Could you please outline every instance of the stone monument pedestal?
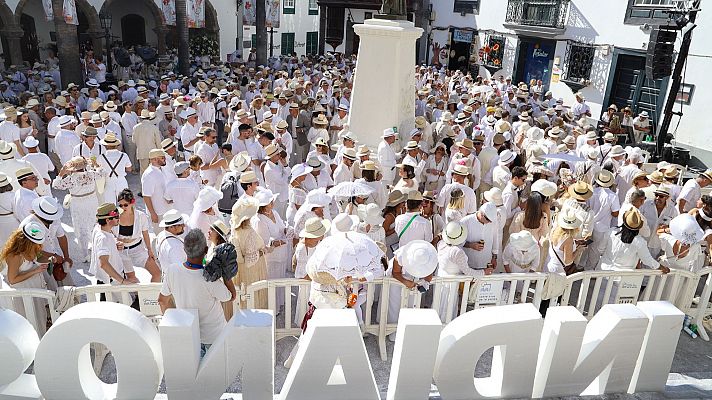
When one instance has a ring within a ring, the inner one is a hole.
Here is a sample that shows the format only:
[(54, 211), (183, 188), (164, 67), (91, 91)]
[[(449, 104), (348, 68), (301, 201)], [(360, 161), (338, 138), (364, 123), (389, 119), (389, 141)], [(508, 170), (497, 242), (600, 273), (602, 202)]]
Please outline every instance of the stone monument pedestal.
[(399, 20), (370, 19), (361, 24), (354, 26), (354, 32), (360, 36), (360, 41), (348, 123), (351, 131), (355, 134), (360, 145), (366, 145), (374, 149), (378, 147), (384, 129), (396, 127), (401, 138), (414, 128), (415, 116), (415, 41), (422, 36), (423, 30), (414, 26), (412, 22)]

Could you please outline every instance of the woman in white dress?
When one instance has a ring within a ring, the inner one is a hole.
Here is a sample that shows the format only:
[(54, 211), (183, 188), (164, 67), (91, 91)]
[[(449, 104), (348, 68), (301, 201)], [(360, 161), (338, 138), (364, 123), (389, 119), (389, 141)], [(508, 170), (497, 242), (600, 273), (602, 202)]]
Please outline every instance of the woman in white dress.
[[(291, 252), (291, 247), (290, 243), (294, 237), (294, 231), (290, 228), (288, 228), (277, 212), (274, 212), (274, 200), (278, 195), (273, 193), (268, 189), (263, 189), (254, 194), (259, 204), (259, 208), (256, 216), (251, 219), (251, 223), (254, 230), (259, 234), (266, 246), (265, 255), (265, 259), (267, 266), (267, 275), (268, 279), (282, 279), (287, 277), (287, 268), (290, 264)], [(278, 310), (284, 303), (285, 297), (283, 291), (277, 291), (276, 304)]]
[(425, 167), (425, 190), (433, 191), (437, 193), (443, 188), (446, 182), (446, 175), (449, 163), (449, 159), (444, 144), (438, 142), (438, 145), (430, 151), (431, 154), (428, 158)]
[[(0, 272), (2, 272), (4, 282), (2, 286), (8, 285), (12, 289), (46, 289), (47, 287), (43, 274), (48, 269), (48, 264), (35, 261), (40, 254), (47, 232), (46, 228), (42, 224), (33, 221), (22, 225), (12, 233), (0, 254)], [(47, 324), (46, 301), (42, 299), (34, 299), (35, 321), (30, 321), (37, 330), (38, 335), (42, 336), (46, 330)], [(14, 311), (26, 317), (22, 298), (17, 298), (12, 301), (12, 307)]]
[(397, 166), (399, 169), (399, 177), (401, 178), (395, 186), (393, 190), (398, 190), (406, 195), (411, 192), (419, 190), (419, 183), (415, 175), (415, 166), (405, 163), (403, 164), (398, 164)]
[(294, 226), (294, 219), (298, 209), (306, 202), (307, 192), (303, 187), (303, 183), (307, 176), (314, 169), (304, 164), (298, 164), (291, 168), (291, 174), (289, 192), (289, 201), (287, 211), (286, 210), (287, 225)]
[(74, 157), (61, 169), (52, 184), (53, 188), (59, 190), (68, 190), (71, 196), (70, 207), (73, 227), (75, 231), (75, 237), (79, 246), (81, 259), (88, 263), (90, 254), (86, 245), (91, 242), (91, 233), (96, 223), (96, 211), (99, 205), (96, 190), (96, 183), (99, 178), (106, 177), (106, 171), (99, 167), (95, 160), (91, 160), (91, 166), (84, 157)]
[[(400, 284), (394, 283), (390, 285), (389, 293), (387, 322), (390, 324), (397, 323), (402, 299), (402, 291), (406, 289), (407, 293), (405, 303), (405, 307), (411, 307), (415, 304), (416, 298), (429, 289), (430, 284), (433, 274), (417, 279), (406, 271), (412, 267), (420, 269), (426, 269), (434, 271), (437, 267), (438, 261), (438, 257), (437, 250), (428, 242), (421, 240), (413, 240), (408, 243), (394, 252), (394, 256), (391, 260), (389, 268), (386, 272), (386, 276), (391, 277), (400, 282)], [(395, 332), (389, 335), (390, 340), (395, 340)], [(379, 306), (379, 320), (382, 318)]]
[[(330, 221), (316, 217), (312, 217), (306, 222), (305, 227), (299, 234), (299, 241), (295, 249), (292, 261), (292, 267), (295, 279), (311, 279), (308, 275), (306, 267), (309, 260), (314, 253), (316, 246), (322, 241), (324, 237), (329, 231), (331, 225)], [(295, 313), (294, 320), (297, 325), (303, 320), (307, 307), (307, 301), (302, 300), (303, 294), (300, 286), (296, 294), (297, 296), (297, 307), (295, 307)], [(307, 292), (305, 297), (309, 297)]]
[(219, 218), (217, 208), (217, 203), (223, 196), (222, 192), (210, 186), (205, 186), (199, 193), (197, 198), (194, 203), (192, 212), (188, 220), (187, 225), (190, 229), (199, 229), (205, 233), (207, 239), (211, 224)]
[[(575, 210), (571, 208), (565, 208), (558, 214), (557, 223), (550, 235), (550, 244), (548, 254), (548, 259), (545, 265), (544, 272), (561, 276), (563, 278), (569, 273), (573, 273), (575, 269), (574, 261), (586, 247), (576, 245), (576, 239), (580, 233), (582, 222), (577, 216)], [(551, 297), (543, 296), (540, 306), (540, 312), (544, 317), (551, 301), (558, 302), (558, 295), (552, 295)]]
[(112, 229), (118, 240), (124, 244), (121, 253), (121, 259), (124, 264), (124, 268), (129, 270), (133, 267), (141, 267), (146, 269), (151, 275), (151, 282), (161, 282), (161, 271), (156, 261), (149, 235), (149, 228), (150, 226), (148, 214), (135, 208), (136, 201), (133, 194), (130, 189), (125, 189), (117, 196), (117, 205), (121, 211), (119, 217), (119, 224)]
[[(38, 132), (34, 124), (30, 119), (26, 109), (22, 108), (17, 110), (17, 126), (19, 127), (20, 135), (20, 142), (22, 143), (29, 136), (37, 136)], [(28, 152), (23, 144), (22, 149), (26, 155)]]
[(7, 175), (0, 173), (0, 243), (6, 243), (11, 234), (16, 230), (20, 223), (15, 216), (14, 211), (14, 194), (11, 183)]
[(375, 242), (385, 244), (385, 231), (382, 225), (384, 221), (384, 218), (381, 214), (380, 208), (375, 204), (360, 204), (357, 211), (360, 221), (357, 227), (356, 231), (365, 234), (375, 241)]
[(373, 189), (368, 201), (370, 203), (376, 203), (381, 209), (385, 208), (388, 201), (388, 196), (385, 185), (383, 183), (380, 179), (380, 174), (377, 170), (375, 162), (370, 160), (366, 160), (360, 164), (361, 178), (357, 179), (356, 182), (367, 185)]
[[(438, 264), (437, 277), (467, 276), (478, 277), (492, 274), (493, 268), (477, 269), (470, 268), (468, 264), (468, 258), (462, 247), (467, 238), (467, 229), (458, 221), (452, 221), (446, 225), (442, 232), (442, 239), (438, 244)], [(458, 313), (458, 307), (460, 303), (458, 292), (459, 283), (445, 283), (441, 289), (441, 301), (438, 307), (438, 313), (443, 323), (456, 317)], [(454, 300), (450, 301), (454, 304), (450, 313), (450, 318), (447, 317), (448, 311), (449, 296), (454, 296)]]

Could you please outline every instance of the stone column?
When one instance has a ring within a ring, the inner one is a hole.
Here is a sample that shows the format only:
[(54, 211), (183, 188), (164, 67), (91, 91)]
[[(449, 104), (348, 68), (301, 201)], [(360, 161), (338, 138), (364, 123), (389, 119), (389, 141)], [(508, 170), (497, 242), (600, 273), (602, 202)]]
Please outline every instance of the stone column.
[(14, 65), (21, 66), (23, 62), (23, 58), (21, 40), (24, 34), (23, 30), (18, 27), (9, 27), (0, 32), (4, 37), (6, 37), (9, 49), (5, 49), (9, 52), (9, 59), (11, 64)]
[(169, 29), (165, 26), (158, 26), (153, 29), (157, 36), (157, 50), (159, 56), (166, 54), (166, 37), (168, 33)]
[(78, 84), (82, 84), (82, 68), (80, 60), (79, 45), (77, 35), (77, 26), (65, 23), (63, 15), (63, 0), (52, 0), (55, 26), (62, 87), (64, 88), (71, 82)]
[[(381, 140), (381, 136), (384, 129), (395, 127), (401, 132), (408, 132), (414, 128), (415, 116), (415, 42), (423, 34), (423, 29), (416, 28), (412, 22), (375, 19), (370, 19), (361, 24), (355, 25), (354, 30), (360, 37), (360, 42), (348, 124), (352, 132), (356, 134), (359, 142), (375, 149)], [(378, 101), (374, 101), (374, 93), (378, 94)]]

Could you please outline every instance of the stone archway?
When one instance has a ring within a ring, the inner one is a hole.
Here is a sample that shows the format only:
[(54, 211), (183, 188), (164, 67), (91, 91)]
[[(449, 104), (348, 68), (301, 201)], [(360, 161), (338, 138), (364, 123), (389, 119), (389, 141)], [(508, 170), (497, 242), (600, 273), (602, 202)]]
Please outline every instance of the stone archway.
[[(82, 23), (82, 28), (86, 28), (80, 31), (78, 26), (78, 32), (85, 32), (94, 49), (102, 49), (102, 40), (104, 37), (104, 32), (101, 26), (97, 10), (86, 0), (75, 0), (76, 7), (81, 21), (86, 20), (86, 27), (84, 27)], [(26, 3), (38, 1), (36, 0), (20, 0), (15, 10), (14, 17), (15, 23), (19, 25)]]
[(22, 65), (22, 53), (21, 40), (24, 33), (19, 24), (19, 19), (15, 20), (15, 15), (6, 3), (5, 0), (0, 0), (0, 38), (2, 42), (3, 51), (5, 54), (5, 61), (6, 67), (12, 64), (18, 65)]
[[(156, 33), (157, 39), (157, 50), (159, 55), (164, 54), (165, 52), (166, 35), (168, 31), (167, 27), (166, 27), (162, 12), (153, 0), (137, 0), (142, 4), (146, 6), (150, 13), (154, 22), (155, 26), (152, 30)], [(109, 12), (111, 6), (115, 2), (121, 6), (123, 6), (123, 0), (106, 0), (101, 7), (101, 12)], [(120, 24), (120, 20), (113, 20), (114, 24)]]

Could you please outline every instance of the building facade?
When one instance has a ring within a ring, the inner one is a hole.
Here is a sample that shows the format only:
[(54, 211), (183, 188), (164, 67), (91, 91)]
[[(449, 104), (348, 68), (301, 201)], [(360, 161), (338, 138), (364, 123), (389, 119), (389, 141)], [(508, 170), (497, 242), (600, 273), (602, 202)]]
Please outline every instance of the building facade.
[[(272, 52), (274, 56), (295, 54), (299, 56), (310, 54), (314, 55), (319, 54), (319, 25), (320, 11), (316, 0), (282, 0), (278, 2), (279, 27), (272, 30), (268, 29), (268, 45), (272, 41)], [(243, 26), (243, 49), (255, 47), (256, 39), (254, 26)], [(244, 2), (243, 7), (249, 4)]]
[[(431, 0), (433, 14), (429, 34), (429, 63), (446, 66), (451, 69), (465, 69), (486, 77), (512, 76), (514, 82), (542, 81), (545, 88), (569, 104), (574, 104), (574, 93), (581, 92), (592, 110), (593, 117), (598, 118), (611, 103), (620, 107), (630, 106), (635, 114), (647, 110), (654, 125), (659, 126), (672, 78), (653, 80), (646, 76), (645, 67), (651, 29), (658, 25), (674, 25), (679, 14), (671, 13), (681, 2), (691, 6), (691, 1), (661, 0)], [(712, 36), (710, 11), (698, 13), (681, 93), (674, 110), (684, 115), (673, 117), (672, 128), (677, 144), (690, 149), (692, 155), (712, 166), (712, 146), (705, 133), (705, 112), (710, 109), (712, 82), (705, 73), (712, 65), (712, 42), (706, 39)], [(675, 50), (679, 50), (682, 35), (679, 30)]]

